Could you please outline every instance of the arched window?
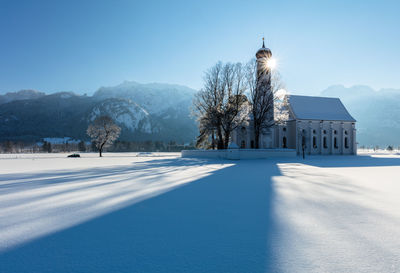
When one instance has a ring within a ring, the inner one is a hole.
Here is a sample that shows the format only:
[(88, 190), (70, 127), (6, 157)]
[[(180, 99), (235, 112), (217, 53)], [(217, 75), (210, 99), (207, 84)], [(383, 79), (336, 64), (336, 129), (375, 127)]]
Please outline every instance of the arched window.
[(348, 149), (349, 147), (348, 143), (348, 139), (346, 136), (344, 140), (345, 144), (345, 148)]
[(338, 149), (337, 140), (336, 136), (335, 138), (334, 136), (334, 148), (337, 149)]
[(337, 133), (337, 131), (335, 129), (334, 132), (335, 136)]
[(345, 135), (349, 135), (348, 134), (347, 130), (344, 131)]
[(314, 134), (316, 134), (316, 130), (314, 128), (313, 133)]
[(282, 142), (282, 146), (283, 148), (287, 148), (287, 138), (285, 137), (283, 137)]
[(241, 148), (246, 148), (246, 145), (244, 140), (242, 140), (241, 143)]
[(254, 144), (254, 140), (251, 140), (251, 148), (253, 149), (255, 145)]
[(326, 134), (328, 132), (325, 130), (323, 130), (323, 134)]
[(313, 136), (313, 148), (316, 149), (317, 147), (317, 141), (316, 136)]
[(285, 132), (286, 131), (286, 127), (283, 127), (283, 131)]
[(323, 138), (323, 146), (325, 149), (328, 148), (327, 143), (327, 139), (325, 135)]

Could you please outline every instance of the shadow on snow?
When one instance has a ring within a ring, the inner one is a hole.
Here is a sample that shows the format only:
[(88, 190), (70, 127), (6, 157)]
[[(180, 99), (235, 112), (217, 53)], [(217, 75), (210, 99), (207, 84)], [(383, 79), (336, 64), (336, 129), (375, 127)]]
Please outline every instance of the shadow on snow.
[[(279, 171), (276, 165), (262, 161), (245, 161), (214, 171), (211, 175), (204, 177), (168, 192), (104, 215), (78, 225), (38, 239), (0, 254), (0, 272), (267, 272), (276, 271), (270, 239), (278, 236), (274, 221), (272, 204), (273, 196), (271, 177), (279, 175)], [(235, 162), (179, 159), (163, 159), (138, 163), (128, 167), (105, 168), (61, 173), (63, 178), (56, 183), (70, 183), (79, 180), (116, 174), (127, 174), (148, 169), (155, 175), (166, 176), (176, 167), (201, 165), (215, 163), (233, 163)], [(54, 173), (41, 174), (40, 180), (18, 184), (3, 183), (0, 187), (21, 187), (34, 188), (37, 183), (50, 183)], [(27, 176), (14, 176), (2, 177), (1, 181), (27, 179)], [(169, 167), (165, 172), (162, 167)]]

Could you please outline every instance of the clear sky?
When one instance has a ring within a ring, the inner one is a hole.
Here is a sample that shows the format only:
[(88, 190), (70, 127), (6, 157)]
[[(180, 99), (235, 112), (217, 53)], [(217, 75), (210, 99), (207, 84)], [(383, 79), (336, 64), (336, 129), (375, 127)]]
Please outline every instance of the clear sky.
[(333, 84), (343, 84), (347, 86), (358, 84), (368, 85), (376, 89), (388, 87), (400, 89), (400, 1), (299, 1), (233, 1), (124, 1), (116, 0), (104, 1), (40, 0), (34, 1), (0, 0), (0, 93), (25, 89), (33, 89), (46, 92), (69, 91), (91, 94), (101, 86), (116, 85), (127, 79), (144, 83), (159, 82), (182, 84), (197, 89), (201, 88), (203, 72), (218, 61), (247, 62), (261, 46), (261, 38), (265, 35), (266, 43), (278, 60), (280, 72), (288, 90), (293, 93), (316, 94)]

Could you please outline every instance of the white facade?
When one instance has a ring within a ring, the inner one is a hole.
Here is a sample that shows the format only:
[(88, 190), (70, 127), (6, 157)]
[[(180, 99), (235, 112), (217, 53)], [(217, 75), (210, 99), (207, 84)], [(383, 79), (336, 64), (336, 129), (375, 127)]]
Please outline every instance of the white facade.
[[(303, 146), (305, 154), (339, 154), (348, 155), (357, 153), (355, 119), (349, 114), (344, 106), (338, 98), (331, 98), (300, 96), (289, 95), (288, 98), (289, 118), (284, 124), (276, 125), (269, 129), (269, 132), (264, 132), (260, 138), (260, 148), (282, 148), (295, 149), (299, 155), (303, 152)], [(242, 149), (250, 149), (255, 147), (254, 138), (254, 132), (250, 116), (246, 126), (240, 126), (233, 132), (231, 141), (235, 143)]]

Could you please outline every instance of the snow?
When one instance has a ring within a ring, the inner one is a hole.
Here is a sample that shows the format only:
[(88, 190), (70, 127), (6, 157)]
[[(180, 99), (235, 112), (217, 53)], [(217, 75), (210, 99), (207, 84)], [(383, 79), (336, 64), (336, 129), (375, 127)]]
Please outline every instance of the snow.
[(59, 96), (63, 99), (67, 99), (72, 97), (71, 94), (62, 94)]
[(76, 144), (80, 142), (80, 140), (77, 140), (73, 139), (70, 137), (57, 138), (51, 137), (45, 137), (47, 138), (43, 138), (43, 140), (52, 144), (64, 144), (68, 142), (68, 143), (72, 143)]
[(102, 159), (95, 154), (82, 154), (82, 158), (66, 158), (66, 154), (0, 155), (0, 272), (400, 272), (400, 250), (400, 181), (398, 177), (400, 170), (400, 155), (384, 153), (355, 156), (310, 156), (304, 160), (300, 158), (231, 161), (217, 160), (183, 159), (177, 154), (162, 153), (142, 154), (132, 153), (116, 154), (106, 153)]
[(232, 143), (229, 143), (228, 148), (231, 149), (239, 149), (238, 145), (234, 142), (230, 142)]
[(90, 115), (89, 120), (91, 121), (95, 120), (98, 116), (103, 115), (109, 115), (116, 123), (120, 125), (124, 125), (128, 130), (132, 131), (137, 130), (147, 133), (151, 133), (151, 125), (149, 119), (147, 111), (142, 108), (135, 103), (129, 100), (116, 99), (104, 102), (94, 107)]
[(288, 95), (289, 106), (293, 113), (296, 119), (321, 120), (326, 120), (349, 121), (354, 122), (355, 120), (348, 112), (342, 103), (339, 98), (316, 97), (310, 96)]

